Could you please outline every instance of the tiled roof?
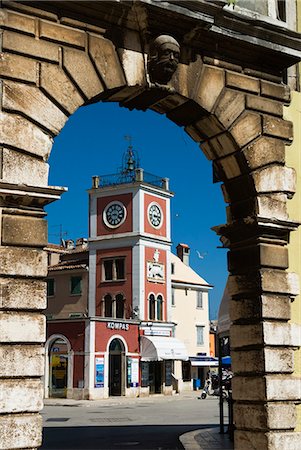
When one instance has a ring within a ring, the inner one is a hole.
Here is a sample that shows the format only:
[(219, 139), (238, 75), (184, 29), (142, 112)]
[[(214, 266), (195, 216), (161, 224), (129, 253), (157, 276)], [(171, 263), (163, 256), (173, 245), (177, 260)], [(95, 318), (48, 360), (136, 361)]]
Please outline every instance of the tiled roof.
[(80, 264), (72, 263), (72, 261), (67, 261), (69, 262), (65, 262), (61, 263), (51, 266), (48, 267), (48, 271), (57, 271), (64, 270), (83, 269), (87, 269), (89, 265), (85, 264)]

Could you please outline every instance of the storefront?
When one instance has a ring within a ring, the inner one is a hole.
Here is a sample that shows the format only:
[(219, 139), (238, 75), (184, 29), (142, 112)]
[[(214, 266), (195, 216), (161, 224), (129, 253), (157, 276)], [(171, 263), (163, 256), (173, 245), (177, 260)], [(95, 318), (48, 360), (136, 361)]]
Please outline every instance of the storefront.
[(178, 389), (179, 380), (175, 375), (177, 363), (188, 360), (187, 352), (184, 343), (175, 338), (163, 336), (146, 336), (142, 335), (140, 339), (141, 365), (141, 387), (140, 391), (141, 395), (147, 395), (158, 394), (171, 395), (173, 391)]

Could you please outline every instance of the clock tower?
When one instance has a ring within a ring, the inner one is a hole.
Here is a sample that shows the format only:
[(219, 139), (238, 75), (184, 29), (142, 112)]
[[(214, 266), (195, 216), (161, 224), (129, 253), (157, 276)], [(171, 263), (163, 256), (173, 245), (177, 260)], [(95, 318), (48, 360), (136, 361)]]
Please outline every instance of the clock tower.
[[(106, 317), (109, 312), (113, 319), (138, 320), (142, 331), (148, 333), (156, 329), (166, 335), (172, 336), (172, 325), (168, 323), (170, 319), (171, 286), (170, 279), (170, 249), (171, 245), (170, 226), (170, 200), (173, 195), (169, 190), (168, 180), (148, 173), (138, 167), (137, 158), (131, 145), (125, 155), (122, 169), (119, 174), (93, 177), (93, 185), (89, 192), (89, 240), (90, 256), (89, 263), (90, 271), (89, 316)], [(116, 299), (117, 294), (123, 295), (123, 307), (118, 306)], [(106, 305), (106, 295), (111, 295), (113, 306)]]

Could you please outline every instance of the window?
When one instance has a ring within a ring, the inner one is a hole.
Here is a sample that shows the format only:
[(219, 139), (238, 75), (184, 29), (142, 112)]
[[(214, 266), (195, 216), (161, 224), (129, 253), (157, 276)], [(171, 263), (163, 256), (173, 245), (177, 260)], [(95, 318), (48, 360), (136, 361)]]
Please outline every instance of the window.
[(183, 381), (190, 381), (191, 379), (191, 365), (190, 361), (182, 361), (182, 377)]
[(107, 294), (104, 298), (104, 316), (107, 317), (113, 317), (113, 300), (111, 295)]
[(204, 326), (196, 326), (197, 338), (197, 345), (204, 345)]
[(114, 296), (110, 294), (106, 294), (104, 297), (103, 301), (102, 312), (103, 317), (107, 317), (114, 318), (124, 319), (125, 307), (125, 298), (123, 294), (119, 293), (114, 298)]
[(163, 317), (163, 299), (162, 295), (158, 295), (157, 300), (157, 320), (162, 321)]
[(125, 259), (123, 258), (115, 258), (113, 259), (109, 259), (103, 260), (103, 280), (106, 281), (124, 280), (125, 278)]
[(123, 319), (124, 317), (124, 297), (122, 294), (118, 294), (116, 297), (116, 318), (120, 318)]
[(175, 306), (175, 289), (172, 288), (172, 291), (171, 295), (172, 293), (171, 301), (171, 305), (174, 306)]
[(160, 293), (156, 298), (154, 294), (150, 294), (149, 299), (149, 320), (153, 320), (162, 321), (163, 319), (163, 297)]
[(72, 276), (70, 280), (70, 294), (73, 295), (80, 295), (82, 292), (82, 277), (80, 276)]
[(173, 263), (171, 263), (171, 274), (174, 274), (175, 272), (175, 264)]
[(149, 297), (149, 319), (151, 320), (155, 320), (155, 303), (156, 305), (155, 297), (152, 293)]
[(197, 308), (203, 308), (203, 293), (202, 291), (198, 291), (197, 294)]
[(47, 279), (47, 296), (54, 296), (55, 292), (55, 280), (53, 279)]

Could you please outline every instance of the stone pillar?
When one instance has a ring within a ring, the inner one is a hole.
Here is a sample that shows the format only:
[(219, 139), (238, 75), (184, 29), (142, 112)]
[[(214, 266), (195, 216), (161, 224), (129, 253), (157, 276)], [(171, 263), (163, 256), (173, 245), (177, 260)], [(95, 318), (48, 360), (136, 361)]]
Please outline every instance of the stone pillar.
[(249, 218), (249, 223), (234, 224), (217, 228), (218, 233), (223, 235), (230, 250), (228, 254), (229, 278), (229, 293), (232, 298), (230, 304), (230, 316), (232, 323), (230, 334), (231, 353), (234, 373), (233, 384), (235, 435), (235, 449), (251, 450), (280, 449), (298, 449), (300, 445), (301, 433), (293, 432), (296, 425), (296, 411), (295, 404), (300, 401), (301, 380), (294, 378), (294, 349), (301, 344), (300, 326), (290, 323), (290, 303), (298, 293), (298, 280), (295, 274), (288, 273), (287, 241), (289, 234), (297, 225), (288, 221), (256, 219)]
[(43, 406), (43, 388), (41, 379), (44, 369), (45, 318), (42, 311), (46, 306), (46, 284), (44, 280), (47, 274), (47, 256), (43, 249), (47, 242), (47, 224), (43, 210), (45, 205), (61, 197), (62, 189), (31, 187), (6, 183), (0, 183), (0, 217), (1, 221), (0, 236), (1, 240), (0, 253), (0, 318), (1, 322), (0, 335), (1, 346), (0, 351), (0, 449), (29, 448), (38, 448), (42, 442), (42, 419), (39, 413)]

